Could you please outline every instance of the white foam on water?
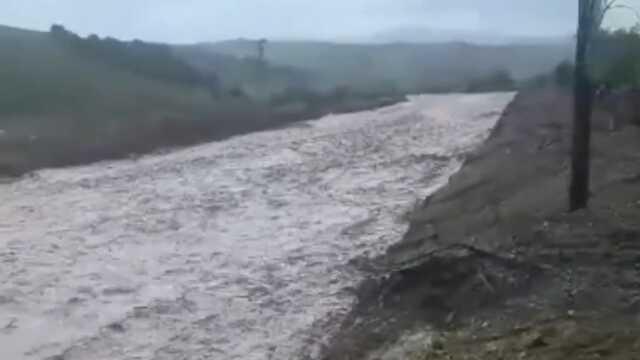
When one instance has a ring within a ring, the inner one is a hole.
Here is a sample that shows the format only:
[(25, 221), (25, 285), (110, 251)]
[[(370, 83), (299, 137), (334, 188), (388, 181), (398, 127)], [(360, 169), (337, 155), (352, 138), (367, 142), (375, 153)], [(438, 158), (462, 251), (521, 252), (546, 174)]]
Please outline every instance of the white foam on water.
[(0, 359), (41, 359), (60, 354), (64, 360), (87, 359), (290, 359), (312, 351), (322, 340), (306, 331), (329, 316), (346, 312), (355, 299), (344, 289), (357, 283), (362, 275), (345, 264), (356, 256), (375, 256), (400, 239), (407, 225), (396, 221), (407, 206), (440, 186), (460, 167), (460, 156), (483, 141), (514, 94), (414, 96), (408, 102), (373, 111), (329, 116), (294, 127), (240, 136), (227, 140), (132, 160), (99, 163), (90, 166), (42, 171), (15, 183), (0, 185)]

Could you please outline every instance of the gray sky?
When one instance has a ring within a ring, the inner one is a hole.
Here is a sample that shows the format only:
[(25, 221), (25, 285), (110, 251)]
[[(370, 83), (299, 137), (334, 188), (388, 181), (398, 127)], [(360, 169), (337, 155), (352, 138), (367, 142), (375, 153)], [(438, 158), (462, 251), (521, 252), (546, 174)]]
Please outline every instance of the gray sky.
[[(241, 37), (340, 39), (358, 39), (392, 28), (421, 27), (492, 32), (506, 35), (520, 35), (543, 36), (571, 34), (575, 29), (577, 0), (0, 0), (0, 24), (35, 29), (48, 29), (52, 23), (61, 23), (71, 30), (84, 34), (96, 33), (102, 36), (108, 35), (124, 39), (139, 38), (146, 40), (177, 42), (209, 41)], [(633, 17), (631, 13), (615, 12), (608, 22), (615, 24), (629, 24)], [(622, 0), (629, 4), (640, 6), (640, 0)]]

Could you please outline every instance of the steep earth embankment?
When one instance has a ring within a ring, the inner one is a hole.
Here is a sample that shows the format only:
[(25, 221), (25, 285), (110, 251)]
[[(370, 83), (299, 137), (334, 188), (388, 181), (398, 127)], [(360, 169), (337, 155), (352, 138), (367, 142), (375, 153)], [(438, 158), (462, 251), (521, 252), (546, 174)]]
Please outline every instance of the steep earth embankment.
[(639, 353), (637, 318), (640, 312), (640, 129), (620, 118), (616, 129), (610, 129), (610, 115), (598, 110), (594, 116), (592, 202), (589, 210), (567, 214), (568, 153), (570, 141), (571, 97), (555, 89), (523, 91), (511, 104), (488, 141), (468, 159), (462, 169), (451, 178), (448, 185), (427, 199), (411, 216), (411, 225), (403, 241), (389, 249), (386, 256), (372, 266), (373, 276), (360, 287), (360, 301), (326, 355), (330, 359), (480, 359), (511, 358), (532, 359), (628, 358)]

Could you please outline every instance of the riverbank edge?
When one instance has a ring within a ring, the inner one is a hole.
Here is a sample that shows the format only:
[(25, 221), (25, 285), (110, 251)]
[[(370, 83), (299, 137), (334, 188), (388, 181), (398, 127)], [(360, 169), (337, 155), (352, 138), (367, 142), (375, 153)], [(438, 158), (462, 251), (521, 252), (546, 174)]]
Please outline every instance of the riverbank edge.
[[(331, 114), (344, 114), (362, 111), (371, 111), (407, 101), (407, 95), (399, 95), (389, 96), (385, 95), (362, 102), (328, 104), (319, 109), (315, 109), (311, 111), (299, 111), (279, 113), (276, 109), (262, 115), (266, 120), (253, 122), (251, 127), (240, 130), (236, 129), (228, 130), (222, 129), (214, 133), (195, 133), (188, 137), (183, 139), (177, 136), (172, 140), (159, 144), (152, 142), (146, 144), (142, 140), (139, 145), (121, 147), (116, 144), (112, 147), (106, 148), (99, 146), (95, 149), (83, 147), (77, 148), (74, 144), (47, 141), (47, 139), (11, 139), (5, 134), (0, 134), (0, 179), (10, 180), (18, 178), (38, 170), (49, 168), (60, 168), (87, 165), (103, 161), (123, 159), (199, 145), (205, 143), (223, 141), (236, 136), (240, 136), (258, 132), (274, 130), (306, 121), (318, 119)], [(32, 158), (29, 154), (44, 146), (61, 152), (61, 154), (45, 161)], [(172, 139), (169, 133), (167, 139)], [(68, 151), (59, 150), (68, 148)]]
[[(580, 318), (580, 326), (598, 330), (599, 319), (635, 316), (640, 312), (640, 298), (629, 284), (640, 284), (640, 276), (633, 265), (640, 250), (630, 239), (640, 239), (640, 186), (633, 186), (640, 178), (638, 128), (622, 121), (614, 131), (608, 128), (609, 115), (597, 109), (594, 118), (593, 151), (593, 197), (590, 209), (571, 214), (566, 212), (566, 196), (571, 125), (571, 96), (560, 89), (547, 88), (520, 92), (506, 109), (487, 140), (470, 154), (459, 172), (452, 176), (448, 184), (429, 197), (410, 217), (410, 226), (403, 240), (390, 248), (383, 259), (375, 259), (387, 269), (374, 274), (359, 288), (359, 301), (325, 352), (325, 359), (417, 359), (438, 358), (447, 344), (433, 345), (433, 338), (447, 339), (447, 334), (458, 334), (457, 344), (481, 337), (501, 337), (525, 326), (535, 328), (549, 319)], [(444, 351), (454, 359), (465, 358), (472, 347), (464, 351)], [(614, 332), (636, 327), (635, 323), (617, 327), (609, 321), (607, 330)], [(576, 339), (567, 339), (565, 345)], [(484, 359), (496, 354), (491, 352)]]

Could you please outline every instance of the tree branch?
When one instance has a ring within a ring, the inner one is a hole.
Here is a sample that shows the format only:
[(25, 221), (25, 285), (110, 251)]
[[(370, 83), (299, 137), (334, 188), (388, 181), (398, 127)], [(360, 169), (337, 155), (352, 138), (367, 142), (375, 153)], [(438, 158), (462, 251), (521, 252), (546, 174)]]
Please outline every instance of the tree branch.
[[(640, 12), (636, 9), (629, 5), (623, 4), (619, 4), (617, 0), (610, 0), (606, 3), (598, 22), (598, 26), (601, 26), (604, 19), (608, 12), (618, 9), (626, 10), (631, 12), (635, 17), (637, 22), (640, 22)], [(593, 0), (593, 4), (599, 0)]]
[(610, 8), (610, 10), (618, 9), (622, 9), (630, 11), (636, 17), (636, 21), (639, 21), (640, 23), (640, 12), (636, 9), (631, 6), (622, 4), (618, 5), (617, 5)]

